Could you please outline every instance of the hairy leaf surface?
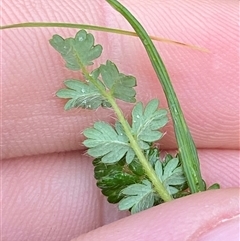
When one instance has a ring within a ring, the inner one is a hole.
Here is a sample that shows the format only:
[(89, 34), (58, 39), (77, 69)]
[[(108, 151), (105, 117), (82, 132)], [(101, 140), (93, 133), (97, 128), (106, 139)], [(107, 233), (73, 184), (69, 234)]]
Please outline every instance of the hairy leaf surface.
[(88, 128), (82, 133), (88, 138), (82, 143), (88, 148), (88, 154), (96, 158), (98, 157), (102, 157), (102, 162), (107, 163), (114, 163), (118, 161), (126, 154), (131, 156), (134, 157), (132, 148), (130, 146), (129, 141), (123, 130), (122, 125), (118, 122), (115, 123), (115, 130), (112, 126), (105, 122), (100, 121), (94, 124), (93, 128)]
[(123, 189), (122, 192), (126, 197), (122, 199), (119, 203), (119, 209), (122, 210), (126, 210), (131, 209), (131, 213), (133, 214), (142, 211), (151, 207), (154, 205), (154, 190), (150, 181), (146, 180), (143, 180), (142, 183), (129, 185), (129, 186)]
[[(85, 82), (73, 79), (65, 81), (66, 89), (62, 89), (57, 92), (57, 96), (61, 98), (69, 99), (65, 106), (66, 110), (77, 107), (93, 109), (100, 107), (113, 107), (122, 123), (116, 122), (114, 127), (103, 121), (96, 122), (93, 127), (85, 129), (83, 133), (87, 139), (83, 143), (88, 149), (88, 154), (96, 158), (93, 162), (95, 167), (94, 171), (98, 187), (102, 188), (102, 193), (107, 196), (109, 201), (114, 203), (119, 202), (119, 208), (122, 210), (130, 210), (133, 214), (163, 202), (163, 200), (171, 200), (171, 196), (162, 199), (156, 191), (158, 186), (155, 182), (156, 190), (151, 182), (155, 174), (147, 176), (141, 164), (147, 161), (143, 158), (139, 161), (133, 149), (138, 153), (142, 150), (146, 158), (152, 166), (161, 182), (173, 197), (179, 197), (189, 194), (183, 191), (187, 188), (183, 171), (178, 159), (168, 155), (163, 162), (160, 162), (158, 150), (153, 146), (153, 142), (158, 140), (164, 135), (158, 130), (168, 122), (167, 111), (158, 108), (159, 102), (157, 99), (152, 100), (144, 107), (141, 102), (137, 103), (132, 111), (132, 127), (126, 122), (122, 121), (121, 110), (117, 106), (114, 98), (132, 103), (136, 102), (135, 94), (136, 79), (132, 76), (127, 75), (120, 73), (115, 64), (109, 61), (94, 70), (90, 73), (85, 67), (92, 64), (92, 61), (101, 55), (102, 49), (101, 45), (94, 45), (94, 38), (84, 30), (80, 30), (74, 38), (70, 38), (64, 39), (58, 35), (54, 35), (50, 42), (53, 47), (62, 55), (66, 62), (66, 66), (70, 69), (75, 70), (82, 70), (82, 73), (85, 78)], [(132, 135), (130, 139), (129, 126), (131, 130)], [(128, 129), (128, 137), (124, 132)]]
[(121, 73), (118, 70), (115, 64), (112, 62), (108, 60), (105, 65), (102, 64), (99, 69), (102, 77), (103, 82), (110, 91), (115, 98), (128, 102), (132, 103), (136, 102), (135, 95), (136, 95), (136, 91), (132, 88), (136, 86), (136, 81), (135, 77)]
[(132, 131), (135, 136), (136, 136), (138, 141), (141, 141), (147, 143), (153, 142), (160, 139), (161, 138), (163, 134), (159, 131), (159, 128), (163, 127), (168, 121), (167, 115), (167, 111), (163, 109), (158, 109), (158, 106), (159, 102), (157, 99), (153, 99), (146, 105), (145, 110), (142, 103), (138, 102), (133, 109), (132, 114)]
[[(109, 202), (114, 203), (120, 202), (122, 204), (119, 206), (123, 211), (128, 209), (133, 213), (135, 213), (159, 204), (164, 202), (158, 195), (149, 180), (148, 180), (144, 170), (136, 155), (131, 163), (126, 163), (126, 155), (124, 155), (122, 159), (115, 163), (103, 163), (100, 157), (92, 161), (95, 167), (94, 171), (97, 182), (97, 186), (101, 189), (103, 194), (107, 197)], [(186, 179), (183, 176), (182, 169), (178, 161), (177, 157), (174, 157), (169, 154), (165, 157), (163, 161), (160, 161), (159, 154), (159, 150), (155, 147), (150, 147), (150, 149), (144, 151), (144, 154), (154, 169), (159, 178), (172, 194), (176, 198), (190, 194), (184, 191), (187, 187)]]
[(97, 185), (102, 191), (102, 192), (107, 198), (110, 203), (117, 203), (125, 196), (121, 191), (126, 187), (132, 184), (136, 183), (140, 183), (143, 178), (145, 178), (145, 174), (142, 167), (139, 163), (136, 158), (128, 166), (126, 163), (125, 158), (123, 158), (118, 162), (113, 164), (103, 163), (100, 158), (97, 158), (93, 161), (95, 177), (97, 181)]
[(182, 167), (178, 158), (177, 157), (173, 158), (169, 158), (170, 154), (167, 159), (166, 158), (164, 162), (157, 161), (155, 164), (155, 171), (158, 177), (163, 184), (169, 192), (172, 195), (177, 193), (184, 190), (181, 188), (186, 186), (186, 179), (184, 175)]
[(82, 69), (82, 65), (83, 66), (93, 65), (92, 61), (100, 56), (102, 52), (102, 46), (100, 45), (94, 45), (94, 38), (92, 34), (88, 33), (84, 30), (80, 30), (75, 36), (74, 38), (67, 38), (65, 39), (58, 35), (54, 35), (50, 41), (49, 41), (52, 46), (60, 53), (66, 62), (66, 67), (72, 70), (78, 70)]
[[(96, 109), (100, 106), (105, 107), (111, 107), (110, 103), (107, 101), (105, 97), (103, 97), (99, 91), (91, 82), (85, 83), (78, 80), (70, 79), (71, 80), (66, 80), (64, 83), (67, 88), (58, 90), (56, 94), (56, 95), (61, 98), (70, 99), (65, 105), (65, 110), (70, 110), (68, 109), (80, 107), (90, 109)], [(104, 90), (104, 86), (99, 80), (99, 83), (102, 87)]]

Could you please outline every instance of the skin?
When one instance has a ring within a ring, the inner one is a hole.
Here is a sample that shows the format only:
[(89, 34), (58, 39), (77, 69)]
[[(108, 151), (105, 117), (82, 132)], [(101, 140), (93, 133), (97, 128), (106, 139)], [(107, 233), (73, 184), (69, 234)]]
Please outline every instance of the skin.
[[(221, 184), (222, 190), (209, 191), (173, 201), (129, 217), (127, 212), (118, 212), (116, 206), (108, 204), (95, 185), (91, 161), (81, 143), (83, 139), (82, 130), (97, 120), (114, 121), (114, 115), (108, 110), (89, 111), (80, 109), (67, 112), (63, 111), (64, 100), (55, 99), (54, 93), (60, 88), (64, 79), (79, 76), (65, 69), (62, 59), (47, 42), (55, 33), (68, 37), (75, 34), (77, 30), (59, 29), (16, 29), (0, 32), (2, 36), (2, 107), (2, 137), (3, 142), (1, 170), (2, 176), (2, 236), (5, 241), (26, 240), (151, 240), (194, 240), (208, 238), (208, 240), (223, 240), (224, 228), (221, 232), (222, 220), (228, 220), (227, 239), (236, 240), (239, 209), (239, 105), (238, 46), (237, 1), (206, 1), (202, 3), (198, 1), (169, 1), (150, 0), (147, 4), (134, 0), (121, 2), (128, 7), (143, 24), (150, 34), (202, 46), (210, 50), (209, 54), (174, 45), (156, 43), (170, 74), (191, 131), (198, 149), (203, 176), (208, 185), (217, 182)], [(102, 0), (96, 0), (91, 8), (88, 0), (76, 1), (72, 0), (66, 1), (12, 1), (3, 0), (2, 25), (30, 21), (48, 21), (89, 23), (126, 29), (130, 29), (124, 19)], [(117, 64), (121, 72), (128, 73), (136, 76), (138, 80), (138, 99), (144, 101), (156, 97), (160, 99), (163, 107), (167, 107), (161, 88), (142, 46), (137, 38), (96, 32), (96, 41), (103, 45), (104, 52), (100, 62), (109, 59)], [(171, 120), (159, 147), (164, 150), (173, 150), (176, 148)], [(132, 106), (122, 105), (126, 114)], [(213, 233), (214, 227), (221, 228)]]

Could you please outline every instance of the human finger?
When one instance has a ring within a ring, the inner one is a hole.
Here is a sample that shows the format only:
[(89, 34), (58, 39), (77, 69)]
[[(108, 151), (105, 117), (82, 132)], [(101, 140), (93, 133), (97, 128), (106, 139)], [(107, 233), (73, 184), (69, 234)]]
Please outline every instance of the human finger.
[[(239, 189), (223, 189), (211, 191), (203, 192), (179, 199), (173, 201), (147, 210), (129, 217), (99, 228), (91, 232), (82, 235), (78, 238), (71, 240), (74, 241), (85, 241), (89, 240), (93, 241), (102, 240), (109, 241), (107, 240), (142, 241), (149, 240), (153, 241), (164, 240), (168, 241), (189, 240), (194, 240), (209, 241), (216, 240), (223, 241), (227, 239), (237, 241), (239, 237)], [(213, 232), (215, 228), (217, 232)]]
[[(204, 3), (180, 1), (173, 2), (159, 1), (150, 1), (147, 5), (133, 0), (124, 2), (135, 14), (151, 34), (190, 43), (208, 48), (211, 53), (204, 53), (190, 49), (160, 43), (156, 44), (161, 53), (168, 69), (185, 114), (196, 144), (200, 148), (224, 148), (237, 149), (239, 141), (238, 132), (238, 70), (237, 52), (238, 40), (237, 9), (235, 1), (230, 1), (226, 4), (218, 1), (209, 1)], [(6, 158), (83, 149), (81, 131), (96, 120), (114, 121), (112, 111), (99, 109), (98, 111), (80, 110), (68, 112), (63, 111), (64, 102), (54, 97), (54, 93), (62, 86), (61, 82), (65, 79), (71, 77), (77, 77), (78, 73), (74, 74), (66, 69), (61, 58), (49, 45), (47, 41), (56, 32), (65, 36), (72, 36), (77, 30), (49, 29), (12, 29), (3, 32), (3, 57), (4, 61), (3, 70), (3, 140), (4, 144), (3, 157)], [(60, 2), (54, 1), (48, 2), (40, 0), (41, 8), (35, 7), (35, 1), (28, 1), (28, 6), (21, 1), (14, 1), (14, 6), (8, 1), (4, 1), (3, 18), (3, 24), (31, 21), (85, 22), (107, 26), (123, 28), (130, 28), (125, 20), (116, 13), (109, 5), (100, 1), (94, 1), (94, 5), (89, 8), (89, 1), (82, 1), (82, 5), (76, 5), (74, 0)], [(139, 40), (135, 38), (103, 33), (96, 33), (97, 42), (103, 44), (105, 50), (101, 60), (108, 58), (115, 62), (119, 67), (120, 71), (137, 76), (138, 82), (138, 99), (145, 102), (151, 98), (158, 97), (166, 108), (162, 91), (154, 72)], [(171, 149), (176, 147), (171, 122), (166, 129), (167, 133), (161, 143), (162, 148)], [(123, 108), (127, 113), (132, 108), (123, 104)], [(21, 12), (17, 14), (15, 10), (20, 8)]]
[[(13, 159), (4, 160), (1, 165), (2, 181), (2, 217), (3, 223), (1, 232), (3, 239), (7, 241), (34, 240), (69, 240), (83, 234), (127, 216), (129, 212), (120, 212), (116, 205), (109, 204), (96, 186), (93, 173), (93, 167), (90, 159), (83, 153), (77, 152), (58, 153)], [(220, 184), (222, 188), (239, 187), (239, 153), (236, 151), (224, 150), (199, 150), (199, 155), (203, 177), (208, 186), (216, 182)], [(147, 231), (151, 225), (144, 227)], [(188, 209), (187, 203), (184, 210)], [(196, 205), (193, 201), (192, 206)], [(207, 198), (206, 205), (208, 205)]]

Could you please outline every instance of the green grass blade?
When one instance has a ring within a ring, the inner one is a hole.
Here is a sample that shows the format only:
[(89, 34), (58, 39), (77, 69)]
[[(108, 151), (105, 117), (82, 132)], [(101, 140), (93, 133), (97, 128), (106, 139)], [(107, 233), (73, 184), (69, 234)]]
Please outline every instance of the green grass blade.
[(141, 40), (148, 54), (152, 64), (161, 84), (167, 99), (174, 125), (175, 133), (178, 145), (179, 151), (180, 159), (182, 163), (184, 172), (186, 176), (190, 189), (192, 193), (200, 192), (205, 190), (205, 184), (201, 177), (200, 166), (197, 151), (193, 140), (187, 125), (177, 97), (170, 80), (169, 76), (162, 60), (159, 54), (149, 36), (145, 30), (135, 17), (121, 4), (115, 0), (106, 0), (109, 4), (125, 17), (128, 22), (129, 22)]
[[(24, 22), (26, 23), (21, 23), (2, 26), (0, 26), (0, 30), (17, 28), (40, 27), (52, 27), (71, 28), (75, 28), (79, 29), (92, 30), (106, 32), (124, 35), (136, 37), (138, 37), (138, 36), (135, 32), (124, 30), (119, 29), (100, 26), (95, 25), (83, 24), (71, 23), (51, 22)], [(164, 42), (190, 48), (193, 49), (204, 52), (209, 52), (208, 50), (202, 47), (197, 46), (172, 40), (170, 39), (162, 38), (154, 36), (149, 35), (149, 36), (152, 40)]]

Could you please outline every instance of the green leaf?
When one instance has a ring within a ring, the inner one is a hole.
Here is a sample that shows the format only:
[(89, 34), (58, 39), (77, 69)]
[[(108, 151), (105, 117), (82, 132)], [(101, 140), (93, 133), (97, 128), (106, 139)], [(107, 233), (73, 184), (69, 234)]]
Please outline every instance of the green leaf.
[(217, 183), (212, 184), (209, 188), (208, 186), (207, 190), (220, 189), (220, 185)]
[(158, 129), (164, 126), (168, 121), (167, 115), (167, 111), (163, 109), (158, 109), (158, 106), (159, 102), (157, 99), (153, 99), (146, 105), (145, 110), (142, 103), (138, 102), (133, 109), (132, 114), (132, 130), (133, 134), (137, 137), (137, 140), (145, 142), (153, 142), (159, 140), (163, 135)]
[(102, 77), (102, 79), (107, 88), (111, 91), (111, 93), (115, 98), (128, 102), (132, 103), (136, 102), (135, 95), (136, 95), (136, 91), (132, 88), (136, 86), (136, 81), (135, 77), (123, 74), (124, 73), (119, 73), (119, 72), (115, 64), (108, 60), (105, 65), (101, 65), (99, 69)]
[[(99, 91), (91, 82), (87, 83), (82, 82), (78, 80), (71, 79), (64, 82), (64, 83), (67, 88), (65, 89), (61, 89), (57, 91), (56, 95), (61, 98), (69, 99), (65, 106), (65, 110), (68, 110), (72, 108), (80, 107), (90, 109), (96, 109), (100, 106), (105, 107), (111, 107), (110, 103), (103, 97)], [(105, 88), (103, 84), (99, 81), (98, 80), (99, 85), (104, 89)]]
[(116, 203), (120, 201), (124, 196), (121, 191), (126, 187), (132, 184), (136, 183), (140, 183), (144, 175), (144, 171), (139, 163), (135, 158), (128, 166), (126, 163), (125, 158), (123, 158), (118, 162), (113, 164), (103, 163), (99, 157), (93, 161), (94, 169), (94, 175), (97, 181), (97, 185), (102, 191), (103, 195), (107, 196), (109, 203)]
[(182, 191), (186, 188), (186, 179), (184, 175), (182, 167), (178, 158), (177, 157), (169, 159), (170, 155), (167, 155), (167, 158), (165, 158), (164, 162), (156, 161), (155, 166), (155, 171), (159, 179), (163, 184), (169, 192), (172, 195)]
[(156, 160), (155, 167), (155, 171), (160, 181), (163, 182), (162, 178), (163, 174), (163, 169), (162, 164), (159, 159), (157, 162)]
[(54, 35), (50, 41), (49, 41), (52, 46), (60, 53), (65, 60), (66, 62), (66, 67), (72, 70), (79, 70), (84, 66), (88, 66), (92, 64), (93, 64), (92, 61), (100, 56), (102, 52), (102, 46), (100, 45), (94, 45), (94, 38), (92, 34), (88, 33), (84, 30), (79, 30), (81, 31), (78, 31), (74, 38), (67, 38), (65, 39), (58, 35)]
[[(115, 125), (115, 130), (112, 126), (105, 122), (100, 121), (95, 123), (93, 128), (88, 128), (82, 133), (88, 138), (82, 143), (88, 148), (88, 154), (96, 158), (98, 157), (102, 157), (102, 162), (107, 163), (114, 163), (120, 160), (123, 156), (129, 152), (133, 153), (132, 152), (132, 148), (130, 146), (129, 141), (125, 134), (123, 129), (120, 123), (118, 121)], [(130, 155), (133, 160), (133, 155), (130, 153)]]
[[(135, 197), (139, 195), (135, 193), (132, 189), (124, 189), (134, 184), (138, 184), (144, 188), (137, 191), (149, 190), (150, 185), (145, 172), (137, 157), (135, 156), (133, 161), (129, 164), (126, 161), (126, 155), (121, 160), (113, 164), (111, 163), (102, 163), (101, 158), (97, 158), (93, 161), (95, 177), (97, 181), (97, 186), (101, 189), (103, 194), (107, 197), (108, 201), (112, 203), (122, 202), (121, 208), (126, 209), (130, 209), (132, 213), (157, 205), (164, 202), (157, 194), (152, 187), (152, 192), (145, 196), (140, 200), (140, 197)], [(154, 167), (160, 165), (162, 171), (158, 172), (162, 177), (164, 168), (167, 164), (167, 162), (174, 158), (170, 155), (167, 155), (163, 162), (160, 162), (159, 155), (159, 150), (155, 147), (150, 147), (150, 149), (144, 151), (144, 154), (150, 163)], [(177, 198), (183, 196), (190, 194), (183, 191), (187, 188), (186, 185), (175, 185), (173, 186), (169, 186), (169, 190), (174, 193), (176, 188), (178, 192), (172, 196)], [(122, 201), (123, 198), (127, 200)], [(135, 187), (140, 187), (138, 186), (132, 186)], [(157, 168), (154, 169), (157, 171)]]
[(131, 213), (133, 214), (149, 208), (153, 206), (154, 204), (154, 190), (151, 183), (147, 180), (145, 180), (140, 184), (133, 184), (123, 189), (122, 192), (126, 197), (122, 199), (119, 203), (119, 209), (122, 210), (126, 210), (131, 209)]
[(172, 117), (173, 122), (175, 131), (175, 134), (181, 159), (183, 163), (184, 172), (187, 178), (189, 186), (191, 192), (194, 193), (206, 190), (206, 185), (202, 178), (200, 168), (199, 159), (197, 154), (197, 150), (190, 132), (186, 122), (181, 108), (178, 99), (174, 90), (166, 68), (157, 50), (145, 29), (143, 27), (137, 19), (133, 16), (131, 12), (118, 1), (116, 0), (106, 0), (109, 4), (125, 17), (125, 18), (130, 24), (136, 32), (143, 44), (148, 54), (153, 67), (164, 90), (164, 91)]

